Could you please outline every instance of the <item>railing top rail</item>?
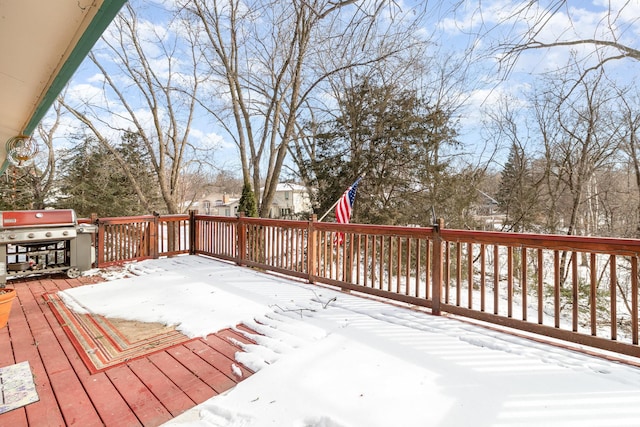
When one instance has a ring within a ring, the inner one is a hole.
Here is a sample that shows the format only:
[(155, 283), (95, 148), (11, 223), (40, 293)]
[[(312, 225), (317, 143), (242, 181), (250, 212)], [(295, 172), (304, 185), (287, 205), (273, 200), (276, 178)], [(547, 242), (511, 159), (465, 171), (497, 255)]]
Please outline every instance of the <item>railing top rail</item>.
[(354, 223), (346, 224), (317, 222), (313, 222), (313, 228), (320, 231), (346, 232), (351, 233), (375, 235), (389, 235), (403, 237), (408, 237), (427, 238), (432, 236), (433, 231), (433, 227), (409, 227), (386, 225), (358, 224)]
[(640, 239), (632, 239), (578, 236), (570, 235), (542, 234), (478, 231), (446, 229), (441, 229), (441, 237), (447, 241), (459, 241), (477, 243), (494, 244), (508, 246), (517, 246), (557, 250), (570, 250), (591, 252), (622, 253), (632, 255), (640, 254)]
[(189, 219), (189, 215), (187, 214), (162, 214), (164, 215), (160, 215), (157, 217), (161, 220), (175, 220), (173, 219), (180, 220)]
[(308, 227), (308, 221), (295, 220), (279, 219), (271, 219), (251, 217), (241, 217), (242, 221), (248, 224), (254, 224), (271, 226), (276, 227), (292, 228), (293, 227), (299, 228), (304, 227), (304, 228)]
[(297, 220), (277, 219), (250, 217), (236, 217), (216, 216), (195, 214), (195, 220), (211, 220), (221, 222), (237, 222), (241, 221), (247, 224), (252, 224), (263, 225), (272, 227), (295, 228), (307, 228), (309, 223), (308, 221)]
[(200, 214), (195, 214), (194, 218), (197, 220), (206, 221), (216, 221), (221, 222), (234, 223), (239, 221), (238, 217), (216, 216), (212, 215)]
[(138, 216), (114, 217), (98, 218), (98, 222), (102, 223), (115, 224), (122, 224), (140, 222), (144, 222), (153, 221), (156, 217), (153, 215), (142, 215)]

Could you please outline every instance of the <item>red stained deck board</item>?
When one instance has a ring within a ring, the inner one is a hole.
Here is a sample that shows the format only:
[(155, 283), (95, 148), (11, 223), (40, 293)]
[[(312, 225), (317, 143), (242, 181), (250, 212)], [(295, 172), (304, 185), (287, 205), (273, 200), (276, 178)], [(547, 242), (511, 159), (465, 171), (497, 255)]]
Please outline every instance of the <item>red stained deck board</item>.
[[(234, 386), (240, 379), (229, 373), (233, 362), (245, 372), (251, 373), (234, 360), (235, 352), (242, 350), (228, 341), (228, 336), (246, 344), (252, 341), (238, 332), (222, 331), (209, 342), (197, 340), (191, 347), (178, 346), (170, 351), (161, 351), (144, 358), (91, 375), (42, 296), (45, 292), (54, 292), (87, 284), (100, 283), (102, 279), (94, 277), (67, 278), (62, 275), (37, 277), (9, 281), (9, 286), (17, 289), (18, 297), (14, 302), (8, 326), (0, 330), (0, 367), (26, 360), (30, 361), (40, 401), (1, 415), (0, 426), (99, 426), (135, 427), (160, 425), (182, 412)], [(223, 363), (218, 370), (217, 363)]]
[(169, 354), (165, 352), (159, 352), (149, 356), (149, 360), (163, 372), (168, 378), (197, 404), (204, 402), (217, 394), (213, 389), (190, 371)]
[(48, 376), (57, 398), (59, 408), (63, 415), (67, 426), (76, 426), (81, 427), (102, 425), (102, 422), (93, 405), (93, 404), (85, 393), (82, 386), (76, 377), (68, 372), (59, 372)]
[[(236, 362), (235, 359), (230, 359), (210, 346), (206, 343), (200, 340), (196, 340), (185, 343), (184, 345), (200, 357), (215, 367), (232, 380), (237, 383), (243, 378), (249, 376), (252, 372), (249, 371)], [(233, 372), (232, 365), (235, 364), (242, 372), (242, 376), (238, 376)]]
[(20, 427), (28, 425), (25, 408), (21, 407), (5, 413), (0, 415), (0, 425), (5, 426), (11, 426)]
[(248, 344), (257, 344), (250, 337), (246, 336), (243, 332), (245, 332), (251, 335), (255, 335), (258, 333), (253, 330), (242, 324), (235, 326), (238, 331), (228, 330), (229, 336), (234, 338), (243, 343)]
[(225, 375), (216, 368), (195, 354), (189, 349), (182, 345), (169, 348), (167, 352), (215, 390), (217, 394), (224, 392), (234, 386), (238, 382), (231, 379)]
[(144, 426), (157, 426), (173, 418), (167, 410), (140, 379), (134, 374), (130, 368), (125, 365), (121, 365), (106, 370), (105, 373), (121, 394), (137, 417)]
[(233, 338), (245, 344), (257, 344), (255, 340), (254, 340), (248, 335), (254, 336), (258, 334), (258, 333), (250, 328), (243, 324), (238, 324), (235, 329), (229, 329), (219, 332), (222, 333), (226, 333), (229, 338)]
[(132, 371), (147, 387), (153, 394), (171, 414), (172, 416), (176, 416), (195, 406), (195, 402), (192, 400), (181, 390), (154, 365), (147, 358), (141, 358), (127, 364)]
[(51, 310), (45, 310), (45, 315), (64, 352), (82, 384), (87, 395), (92, 402), (104, 425), (109, 426), (142, 426), (132, 412), (127, 404), (104, 373), (90, 374), (83, 361), (82, 361), (60, 325)]
[[(0, 367), (6, 367), (16, 363), (13, 355), (13, 351), (8, 327), (3, 327), (0, 331)], [(26, 411), (24, 407), (20, 407), (4, 414), (0, 415), (0, 425), (13, 426), (22, 426), (27, 424)]]
[(12, 308), (9, 330), (13, 346), (14, 355), (16, 362), (29, 361), (34, 377), (35, 386), (40, 400), (25, 407), (29, 426), (64, 426), (64, 421), (61, 414), (38, 349), (31, 332), (24, 307), (28, 307), (32, 297), (30, 291), (23, 286), (15, 286), (23, 310), (16, 310), (16, 306)]
[[(32, 310), (28, 321), (34, 340), (37, 344), (40, 355), (52, 388), (55, 394), (58, 405), (67, 425), (87, 426), (100, 424), (100, 419), (91, 401), (85, 392), (83, 386), (71, 365), (58, 340), (44, 314), (42, 308), (48, 309), (45, 304), (40, 305), (34, 294), (29, 306)], [(29, 289), (32, 293), (35, 289)]]
[(87, 377), (82, 381), (86, 391), (93, 403), (105, 426), (137, 427), (142, 425), (110, 380), (105, 373), (99, 373)]
[(224, 333), (227, 331), (222, 331), (215, 334), (212, 334), (206, 337), (205, 343), (231, 360), (235, 360), (235, 354), (242, 351), (242, 348), (237, 345), (231, 340), (226, 337)]
[[(8, 328), (4, 327), (0, 329), (0, 367), (6, 367), (4, 366), (14, 365), (15, 361), (13, 354), (12, 346)], [(18, 310), (12, 310), (12, 314), (15, 311), (17, 312)]]

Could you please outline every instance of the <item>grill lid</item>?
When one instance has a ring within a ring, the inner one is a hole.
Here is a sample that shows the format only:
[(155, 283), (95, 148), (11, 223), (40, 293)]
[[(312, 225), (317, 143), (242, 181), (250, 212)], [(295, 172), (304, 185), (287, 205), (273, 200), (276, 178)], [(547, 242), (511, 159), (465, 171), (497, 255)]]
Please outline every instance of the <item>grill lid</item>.
[(26, 228), (29, 227), (48, 227), (71, 226), (75, 226), (77, 222), (75, 211), (71, 209), (58, 209), (56, 210), (27, 210), (5, 211), (0, 211), (0, 229)]

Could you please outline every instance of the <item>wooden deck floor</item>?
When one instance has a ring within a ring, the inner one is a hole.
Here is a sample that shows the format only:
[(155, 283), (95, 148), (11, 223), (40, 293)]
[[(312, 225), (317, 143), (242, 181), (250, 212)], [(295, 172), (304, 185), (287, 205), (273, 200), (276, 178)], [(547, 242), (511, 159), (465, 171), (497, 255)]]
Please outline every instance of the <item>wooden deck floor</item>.
[(240, 349), (232, 344), (228, 338), (249, 342), (243, 335), (230, 330), (221, 331), (204, 339), (194, 340), (94, 374), (90, 373), (42, 296), (45, 293), (101, 281), (99, 277), (82, 277), (78, 279), (69, 279), (62, 275), (8, 281), (8, 286), (16, 289), (17, 297), (13, 304), (8, 325), (0, 330), (0, 368), (25, 361), (30, 363), (40, 401), (0, 415), (0, 426), (20, 427), (25, 426), (115, 426), (119, 427), (160, 425), (196, 405), (234, 386), (238, 381), (252, 374), (245, 368), (240, 379), (231, 370), (232, 362), (239, 366), (233, 356)]

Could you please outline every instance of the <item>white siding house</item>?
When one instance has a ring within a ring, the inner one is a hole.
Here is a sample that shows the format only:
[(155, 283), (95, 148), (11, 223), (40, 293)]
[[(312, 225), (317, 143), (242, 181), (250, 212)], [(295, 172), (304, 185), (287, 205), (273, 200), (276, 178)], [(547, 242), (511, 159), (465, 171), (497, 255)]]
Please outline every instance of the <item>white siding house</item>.
[[(276, 193), (269, 213), (268, 217), (280, 219), (306, 219), (312, 214), (312, 208), (309, 195), (305, 187), (297, 184), (283, 183), (279, 183), (276, 189)], [(236, 216), (238, 213), (239, 197), (230, 196), (225, 193), (220, 194), (209, 194), (204, 196), (195, 203), (194, 207), (200, 214), (220, 216)]]
[(239, 197), (230, 196), (225, 193), (220, 194), (208, 194), (203, 196), (203, 197), (193, 204), (193, 208), (198, 211), (198, 213), (206, 215), (223, 216), (235, 216), (237, 213), (239, 201)]
[(312, 207), (309, 194), (306, 187), (297, 184), (287, 183), (278, 183), (275, 196), (268, 216), (271, 218), (286, 219), (308, 219), (312, 212)]

